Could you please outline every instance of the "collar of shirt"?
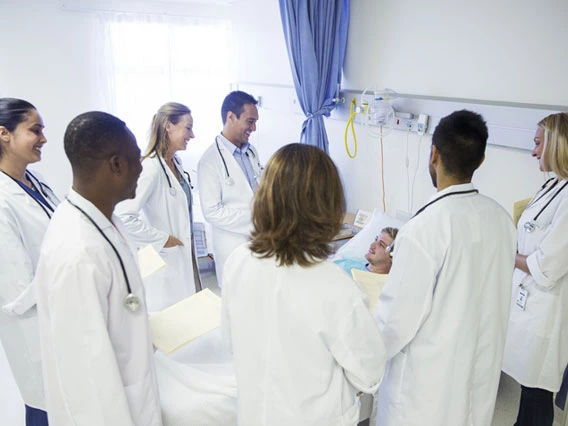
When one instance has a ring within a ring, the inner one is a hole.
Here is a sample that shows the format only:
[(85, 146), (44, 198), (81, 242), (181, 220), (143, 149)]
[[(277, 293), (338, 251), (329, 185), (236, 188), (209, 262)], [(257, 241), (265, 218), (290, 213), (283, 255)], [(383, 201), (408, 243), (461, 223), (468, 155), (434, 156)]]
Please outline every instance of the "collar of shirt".
[(242, 153), (246, 153), (248, 150), (250, 146), (251, 145), (247, 142), (242, 145), (240, 149), (226, 138), (223, 134), (220, 134), (220, 139), (225, 148), (234, 156), (236, 150), (238, 154)]
[(453, 185), (446, 188), (436, 193), (430, 198), (428, 202), (430, 202), (447, 194), (456, 192), (467, 191), (476, 189), (472, 183), (464, 183), (466, 184)]
[[(70, 189), (67, 197), (71, 202), (79, 207), (85, 211), (95, 222), (100, 228), (104, 230), (110, 228), (114, 228), (113, 224), (106, 217), (95, 205), (72, 189)], [(119, 220), (113, 213), (112, 220), (114, 222)]]

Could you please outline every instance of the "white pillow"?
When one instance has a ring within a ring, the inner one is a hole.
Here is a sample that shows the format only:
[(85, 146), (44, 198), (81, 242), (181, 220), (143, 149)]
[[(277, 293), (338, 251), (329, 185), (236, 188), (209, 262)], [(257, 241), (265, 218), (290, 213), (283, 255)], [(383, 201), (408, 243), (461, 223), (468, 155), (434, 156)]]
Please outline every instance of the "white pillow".
[(365, 260), (365, 255), (368, 251), (370, 245), (383, 228), (388, 227), (392, 227), (400, 229), (405, 222), (388, 215), (376, 209), (375, 209), (371, 217), (363, 229), (359, 231), (356, 235), (345, 244), (341, 246), (333, 257), (333, 260), (342, 259), (359, 259), (363, 261)]

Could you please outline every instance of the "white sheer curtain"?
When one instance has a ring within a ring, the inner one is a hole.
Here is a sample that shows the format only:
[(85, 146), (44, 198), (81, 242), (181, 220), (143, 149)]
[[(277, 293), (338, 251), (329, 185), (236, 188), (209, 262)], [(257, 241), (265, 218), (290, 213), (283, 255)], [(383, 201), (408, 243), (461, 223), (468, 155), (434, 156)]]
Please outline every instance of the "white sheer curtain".
[(196, 138), (188, 147), (187, 152), (180, 154), (187, 170), (195, 170), (199, 157), (222, 127), (220, 110), (222, 101), (230, 89), (229, 76), (226, 65), (230, 27), (228, 21), (174, 16), (106, 13), (99, 15), (101, 27), (101, 53), (100, 74), (107, 110), (125, 121), (136, 136), (142, 152), (146, 148), (148, 132), (153, 115), (161, 105), (169, 101), (175, 101), (187, 105), (192, 111)]

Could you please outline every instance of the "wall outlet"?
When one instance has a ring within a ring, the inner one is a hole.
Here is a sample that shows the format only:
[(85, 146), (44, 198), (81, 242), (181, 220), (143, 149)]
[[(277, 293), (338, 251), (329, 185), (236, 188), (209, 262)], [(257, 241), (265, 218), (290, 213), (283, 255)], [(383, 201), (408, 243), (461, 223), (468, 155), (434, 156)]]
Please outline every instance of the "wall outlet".
[(411, 113), (407, 113), (397, 112), (394, 117), (392, 121), (392, 129), (398, 130), (416, 132), (422, 135), (426, 132), (427, 128), (428, 120), (428, 116), (423, 114), (416, 116)]

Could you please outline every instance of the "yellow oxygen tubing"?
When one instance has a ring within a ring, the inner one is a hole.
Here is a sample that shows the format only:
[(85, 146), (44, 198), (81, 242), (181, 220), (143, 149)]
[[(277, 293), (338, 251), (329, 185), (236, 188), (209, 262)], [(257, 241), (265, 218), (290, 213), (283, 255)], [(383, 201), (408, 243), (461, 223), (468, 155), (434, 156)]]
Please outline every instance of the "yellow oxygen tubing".
[[(350, 158), (355, 158), (357, 154), (357, 140), (355, 131), (354, 126), (354, 119), (357, 113), (356, 110), (356, 102), (357, 104), (356, 98), (353, 98), (350, 107), (350, 116), (347, 122), (344, 137), (345, 148), (347, 153)], [(353, 136), (354, 146), (354, 151), (352, 155), (348, 145), (348, 136), (349, 126), (351, 126)]]

